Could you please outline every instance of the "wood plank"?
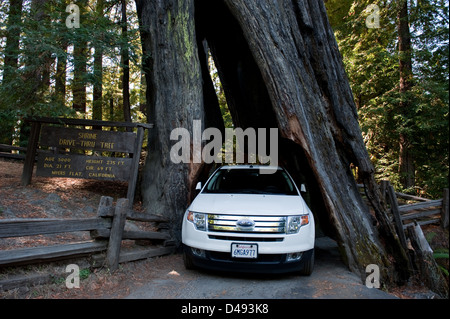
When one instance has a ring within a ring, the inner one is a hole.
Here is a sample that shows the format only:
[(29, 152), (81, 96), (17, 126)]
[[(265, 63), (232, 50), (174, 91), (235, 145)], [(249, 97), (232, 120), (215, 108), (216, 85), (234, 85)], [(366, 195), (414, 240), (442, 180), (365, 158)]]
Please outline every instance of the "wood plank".
[(31, 130), (29, 140), (28, 142), (26, 155), (21, 179), (21, 185), (26, 186), (30, 184), (32, 179), (33, 168), (36, 156), (36, 152), (38, 145), (39, 138), (41, 126), (40, 122), (33, 122), (31, 126)]
[(131, 167), (130, 172), (130, 177), (128, 182), (127, 197), (129, 201), (129, 208), (133, 208), (132, 207), (134, 200), (136, 184), (137, 184), (139, 165), (140, 157), (142, 148), (142, 144), (144, 136), (144, 129), (140, 126), (137, 131), (136, 139), (135, 140), (135, 144), (133, 148), (134, 149)]
[(128, 220), (132, 220), (146, 222), (158, 222), (156, 223), (168, 222), (167, 218), (157, 215), (132, 211), (130, 210), (128, 213), (127, 218)]
[(449, 190), (447, 187), (443, 192), (443, 199), (441, 215), (441, 225), (444, 229), (449, 227)]
[[(145, 222), (152, 222), (161, 223), (168, 222), (168, 219), (163, 216), (152, 214), (140, 212), (137, 212), (132, 210), (128, 210), (127, 215), (127, 219), (130, 220)], [(114, 208), (111, 204), (110, 206), (101, 208), (101, 214), (97, 216), (106, 217), (113, 217), (114, 215)]]
[(40, 146), (45, 146), (63, 148), (104, 151), (115, 152), (134, 153), (135, 147), (136, 133), (130, 132), (92, 130), (73, 128), (49, 126), (44, 126), (41, 131)]
[(127, 262), (154, 257), (170, 254), (174, 252), (176, 248), (172, 247), (162, 247), (158, 248), (151, 248), (143, 250), (144, 249), (139, 249), (130, 251), (122, 252), (120, 255), (119, 262), (122, 263)]
[(18, 159), (23, 160), (27, 157), (23, 154), (19, 154), (9, 153), (0, 152), (0, 157), (7, 158)]
[(118, 269), (119, 260), (121, 243), (125, 225), (127, 212), (129, 203), (128, 199), (120, 198), (116, 205), (108, 246), (106, 261), (108, 267), (112, 272)]
[(420, 226), (432, 224), (437, 224), (439, 223), (439, 219), (430, 219), (421, 221), (416, 221), (409, 223), (408, 223), (403, 226), (405, 230), (410, 226), (414, 226), (416, 224), (420, 225)]
[[(128, 262), (150, 258), (155, 257), (166, 255), (170, 254), (175, 252), (175, 247), (155, 247), (153, 248), (145, 248), (147, 249), (140, 248), (136, 248), (126, 251), (121, 251), (119, 259), (119, 263), (123, 263)], [(101, 267), (105, 265), (106, 259), (104, 254), (98, 254), (92, 256), (92, 267)]]
[(397, 197), (407, 200), (412, 200), (419, 201), (423, 202), (430, 201), (430, 199), (420, 197), (407, 194), (396, 192)]
[(33, 286), (45, 284), (50, 283), (54, 280), (54, 275), (46, 273), (48, 274), (31, 274), (23, 276), (1, 280), (0, 281), (0, 291), (5, 291), (13, 289), (20, 287)]
[(64, 257), (73, 257), (88, 254), (105, 250), (107, 246), (107, 242), (99, 241), (89, 241), (87, 242), (73, 243), (69, 244), (30, 248), (0, 251), (0, 265), (11, 265), (27, 263), (32, 263), (51, 260)]
[(0, 144), (0, 150), (15, 150), (26, 151), (27, 148), (23, 147), (15, 146), (7, 144)]
[(426, 202), (422, 202), (408, 205), (402, 205), (398, 207), (400, 213), (403, 213), (414, 210), (427, 209), (433, 207), (438, 207), (442, 206), (442, 199), (438, 199), (440, 200), (431, 200)]
[[(122, 239), (140, 240), (166, 240), (170, 239), (170, 235), (166, 233), (157, 232), (149, 231), (124, 231), (122, 237)], [(96, 230), (91, 232), (91, 237), (94, 238), (109, 238), (111, 233), (112, 232), (108, 229), (99, 229), (101, 230)]]
[(112, 217), (114, 213), (113, 198), (114, 197), (106, 196), (102, 196), (100, 200), (99, 205), (97, 211), (97, 217), (108, 217), (106, 216)]
[(393, 186), (389, 184), (387, 188), (388, 199), (391, 207), (391, 211), (393, 215), (396, 228), (398, 236), (402, 245), (405, 250), (407, 249), (406, 236), (404, 230), (402, 221), (400, 216), (398, 204), (397, 200)]
[(50, 234), (66, 232), (81, 231), (86, 231), (98, 229), (111, 228), (111, 220), (102, 218), (86, 218), (84, 219), (16, 219), (0, 220), (0, 238), (15, 237), (28, 236), (44, 234)]
[(436, 215), (441, 213), (441, 209), (439, 208), (440, 209), (435, 209), (423, 211), (416, 212), (414, 213), (410, 213), (402, 215), (401, 216), (402, 221), (413, 219), (420, 218), (428, 216)]

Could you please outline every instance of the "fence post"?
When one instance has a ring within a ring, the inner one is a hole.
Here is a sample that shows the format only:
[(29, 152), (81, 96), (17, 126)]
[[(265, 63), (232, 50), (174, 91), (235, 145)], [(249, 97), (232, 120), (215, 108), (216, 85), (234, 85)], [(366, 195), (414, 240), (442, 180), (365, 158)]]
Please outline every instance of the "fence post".
[(31, 182), (33, 172), (33, 168), (38, 145), (41, 126), (40, 122), (33, 121), (31, 124), (31, 130), (29, 139), (27, 147), (26, 155), (21, 179), (21, 186), (28, 186)]
[(449, 227), (449, 190), (447, 187), (443, 192), (442, 210), (441, 213), (441, 225), (444, 229)]
[(113, 209), (113, 198), (109, 196), (102, 196), (100, 200), (99, 205), (97, 211), (97, 217), (104, 217), (111, 216), (110, 213)]
[(118, 269), (119, 260), (120, 254), (120, 249), (128, 208), (128, 199), (124, 198), (120, 198), (117, 202), (114, 214), (110, 235), (108, 246), (106, 261), (108, 267), (112, 272)]
[(403, 227), (403, 223), (400, 214), (398, 206), (398, 203), (393, 186), (388, 182), (387, 188), (386, 188), (389, 201), (391, 207), (391, 211), (393, 215), (395, 224), (400, 242), (405, 250), (407, 250), (407, 244), (405, 232)]
[(132, 208), (134, 200), (136, 186), (138, 177), (139, 163), (141, 154), (143, 138), (144, 138), (144, 131), (143, 127), (139, 126), (137, 130), (136, 140), (135, 144), (131, 168), (131, 175), (128, 184), (127, 197), (129, 200), (129, 208)]

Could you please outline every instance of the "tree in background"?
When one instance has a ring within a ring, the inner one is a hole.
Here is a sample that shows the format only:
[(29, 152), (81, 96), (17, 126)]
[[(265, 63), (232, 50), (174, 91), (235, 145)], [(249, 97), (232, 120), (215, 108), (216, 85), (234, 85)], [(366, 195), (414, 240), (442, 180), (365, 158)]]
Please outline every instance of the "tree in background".
[[(449, 106), (448, 97), (448, 1), (438, 0), (404, 1), (377, 1), (379, 11), (368, 10), (374, 1), (364, 0), (328, 0), (326, 3), (328, 14), (336, 36), (358, 109), (360, 121), (367, 147), (377, 170), (377, 179), (389, 179), (398, 189), (422, 195), (437, 197), (442, 196), (442, 188), (448, 187), (448, 110)], [(379, 27), (368, 28), (365, 20), (376, 13), (379, 19)]]
[[(78, 27), (71, 28), (65, 23), (71, 12), (66, 11), (71, 1), (41, 0), (12, 0), (0, 2), (0, 143), (18, 144), (19, 137), (26, 146), (26, 127), (22, 127), (22, 119), (29, 116), (59, 116), (124, 121), (124, 103), (129, 114), (126, 118), (145, 120), (144, 114), (139, 111), (141, 74), (141, 52), (137, 19), (133, 1), (109, 0), (85, 0), (75, 2), (81, 14)], [(129, 86), (128, 97), (122, 93), (122, 84), (123, 70), (128, 70)], [(129, 52), (128, 67), (124, 68), (125, 63), (121, 63), (124, 47)], [(126, 20), (121, 23), (123, 6), (127, 11)], [(127, 25), (127, 33), (123, 34), (123, 25)]]
[[(6, 24), (5, 34), (6, 44), (4, 48), (3, 69), (3, 77), (0, 86), (0, 92), (6, 92), (11, 91), (12, 88), (10, 84), (14, 82), (13, 78), (17, 72), (19, 59), (19, 46), (21, 27), (22, 25), (21, 21), (23, 1), (21, 0), (11, 0), (7, 15)], [(11, 112), (7, 112), (6, 106), (10, 101), (2, 98), (0, 101), (0, 123), (0, 143), (11, 144), (12, 142), (14, 130), (14, 122), (10, 120), (12, 116)], [(2, 97), (5, 94), (1, 94)]]

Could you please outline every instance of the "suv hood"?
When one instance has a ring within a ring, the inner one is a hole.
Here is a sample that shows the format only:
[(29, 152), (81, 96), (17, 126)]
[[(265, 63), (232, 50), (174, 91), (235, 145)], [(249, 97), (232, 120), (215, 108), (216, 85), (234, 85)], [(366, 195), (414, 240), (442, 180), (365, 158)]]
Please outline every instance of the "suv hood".
[(254, 215), (296, 215), (310, 213), (309, 209), (301, 196), (287, 195), (234, 194), (206, 194), (200, 193), (190, 205), (189, 210), (202, 213), (225, 214)]

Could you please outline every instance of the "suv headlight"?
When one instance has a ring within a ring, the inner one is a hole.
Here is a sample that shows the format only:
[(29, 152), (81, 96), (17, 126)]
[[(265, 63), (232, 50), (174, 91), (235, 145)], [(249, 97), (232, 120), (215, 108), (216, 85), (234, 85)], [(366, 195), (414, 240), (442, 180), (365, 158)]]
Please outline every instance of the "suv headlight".
[(206, 221), (207, 219), (206, 214), (189, 211), (187, 215), (187, 220), (191, 222), (195, 225), (195, 227), (197, 230), (206, 231), (206, 227), (207, 223)]
[(293, 234), (298, 233), (301, 227), (301, 226), (306, 225), (309, 223), (309, 216), (310, 215), (307, 214), (303, 215), (287, 216), (286, 230), (286, 234)]

